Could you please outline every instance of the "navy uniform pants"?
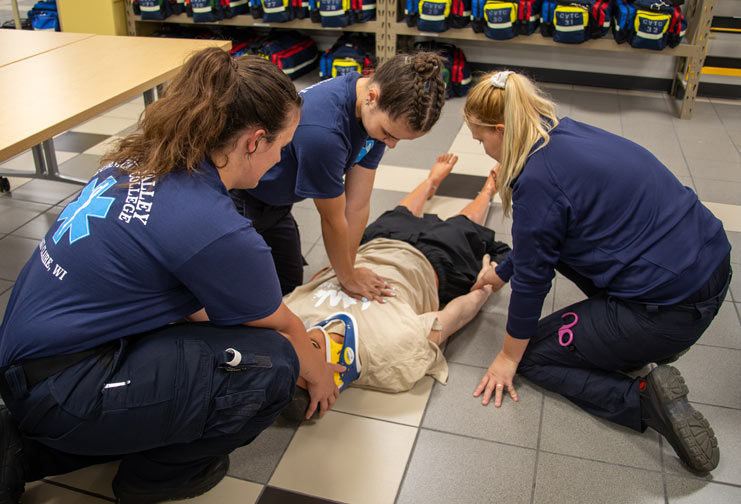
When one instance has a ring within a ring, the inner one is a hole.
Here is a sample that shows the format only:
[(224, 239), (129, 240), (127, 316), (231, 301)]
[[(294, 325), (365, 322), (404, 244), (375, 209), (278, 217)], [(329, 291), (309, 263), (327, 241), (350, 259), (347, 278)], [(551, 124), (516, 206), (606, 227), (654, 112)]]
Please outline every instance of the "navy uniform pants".
[(564, 308), (540, 320), (536, 337), (532, 338), (518, 367), (518, 373), (534, 383), (562, 395), (583, 409), (595, 415), (639, 431), (645, 430), (640, 413), (639, 379), (632, 378), (621, 372), (640, 368), (649, 363), (668, 359), (695, 344), (718, 312), (727, 291), (731, 274), (729, 255), (714, 272), (706, 283), (681, 303), (669, 306), (659, 306), (632, 302), (611, 296), (596, 288), (588, 279), (581, 277), (565, 265), (559, 264), (556, 269), (579, 286), (588, 299)]
[(298, 226), (291, 213), (292, 205), (280, 206), (269, 205), (250, 195), (245, 190), (233, 190), (229, 192), (239, 213), (252, 221), (254, 228), (271, 248), (272, 255), (283, 295), (288, 294), (303, 283), (303, 268), (306, 263), (302, 255), (300, 237)]
[[(242, 326), (220, 327), (206, 323), (173, 325), (141, 335), (124, 339), (101, 354), (85, 359), (25, 390), (16, 380), (5, 400), (24, 437), (24, 454), (27, 462), (26, 479), (30, 481), (110, 460), (121, 459), (118, 476), (121, 481), (138, 488), (155, 490), (174, 487), (189, 480), (213, 461), (248, 443), (274, 422), (282, 409), (290, 403), (299, 373), (299, 361), (289, 340), (272, 330)], [(239, 365), (232, 361), (234, 354), (226, 349), (234, 349), (241, 353)]]

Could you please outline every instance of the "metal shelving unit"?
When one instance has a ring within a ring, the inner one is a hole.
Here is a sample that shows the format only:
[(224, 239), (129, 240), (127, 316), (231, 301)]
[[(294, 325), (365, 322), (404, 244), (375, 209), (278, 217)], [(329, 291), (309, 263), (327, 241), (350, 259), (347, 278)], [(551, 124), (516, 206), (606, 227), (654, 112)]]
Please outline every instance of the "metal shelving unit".
[(377, 20), (364, 23), (358, 23), (342, 28), (324, 28), (308, 19), (298, 19), (283, 23), (266, 23), (245, 14), (213, 23), (195, 23), (184, 14), (171, 16), (162, 21), (144, 21), (133, 13), (130, 0), (126, 0), (128, 30), (130, 35), (140, 35), (141, 27), (171, 23), (204, 26), (237, 26), (304, 30), (330, 32), (350, 31), (375, 33), (377, 59), (381, 62), (397, 53), (400, 37), (433, 37), (437, 39), (453, 41), (477, 41), (496, 45), (500, 48), (516, 45), (559, 47), (566, 51), (595, 51), (658, 55), (676, 58), (676, 69), (670, 94), (678, 99), (678, 116), (684, 119), (691, 118), (700, 78), (700, 73), (706, 56), (711, 23), (717, 0), (687, 0), (686, 14), (688, 29), (682, 43), (676, 47), (657, 51), (633, 48), (626, 44), (617, 44), (609, 35), (603, 38), (590, 40), (582, 44), (559, 44), (537, 33), (527, 36), (519, 36), (509, 40), (492, 40), (479, 33), (475, 33), (469, 28), (453, 29), (440, 33), (426, 33), (407, 26), (403, 21), (402, 0), (377, 0)]

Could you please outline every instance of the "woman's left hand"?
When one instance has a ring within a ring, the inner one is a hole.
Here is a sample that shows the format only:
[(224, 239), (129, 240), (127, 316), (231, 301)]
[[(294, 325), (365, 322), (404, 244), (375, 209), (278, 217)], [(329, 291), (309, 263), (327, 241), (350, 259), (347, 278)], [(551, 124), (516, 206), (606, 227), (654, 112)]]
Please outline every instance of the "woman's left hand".
[(479, 397), (483, 391), (482, 405), (487, 405), (494, 394), (494, 405), (497, 407), (501, 406), (505, 386), (514, 401), (518, 402), (518, 396), (512, 383), (519, 363), (506, 356), (501, 350), (490, 366), (473, 393), (473, 397)]

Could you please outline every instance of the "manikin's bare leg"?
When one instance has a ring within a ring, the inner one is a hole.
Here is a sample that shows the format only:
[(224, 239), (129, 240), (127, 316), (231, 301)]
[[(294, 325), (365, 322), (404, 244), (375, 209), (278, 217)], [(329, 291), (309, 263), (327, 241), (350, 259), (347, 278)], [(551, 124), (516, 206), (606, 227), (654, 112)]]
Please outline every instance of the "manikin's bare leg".
[(465, 207), (461, 210), (460, 215), (463, 215), (476, 224), (482, 225), (486, 216), (489, 205), (497, 190), (496, 185), (496, 172), (499, 165), (497, 164), (491, 171), (484, 185), (478, 195)]
[(459, 158), (451, 153), (449, 153), (439, 155), (436, 162), (431, 169), (426, 179), (400, 201), (398, 205), (406, 207), (414, 215), (418, 217), (422, 217), (422, 210), (425, 202), (431, 198), (435, 193), (440, 184), (451, 171), (458, 159)]

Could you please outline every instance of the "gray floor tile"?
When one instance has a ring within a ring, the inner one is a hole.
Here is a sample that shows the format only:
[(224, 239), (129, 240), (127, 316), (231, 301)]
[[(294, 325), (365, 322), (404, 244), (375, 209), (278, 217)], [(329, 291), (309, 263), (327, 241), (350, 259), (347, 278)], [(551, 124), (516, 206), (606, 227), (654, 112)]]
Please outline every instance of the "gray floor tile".
[(313, 245), (322, 240), (321, 223), (321, 218), (316, 208), (309, 209), (300, 207), (294, 207), (291, 212), (298, 225), (300, 234), (302, 251), (305, 253), (313, 247)]
[(396, 148), (387, 150), (380, 162), (387, 165), (398, 166), (428, 170), (434, 164), (438, 155), (442, 153), (447, 152), (454, 139), (451, 135), (450, 141), (445, 148), (440, 148), (430, 145), (422, 147), (412, 142), (398, 144)]
[(741, 303), (741, 273), (736, 273), (732, 279), (730, 288), (732, 299), (737, 303)]
[(75, 177), (84, 180), (89, 180), (97, 171), (100, 167), (99, 164), (100, 156), (85, 154), (80, 154), (60, 165), (60, 172), (65, 175)]
[(731, 254), (731, 262), (734, 264), (741, 264), (741, 232), (726, 231), (727, 236), (732, 247)]
[(644, 123), (658, 123), (669, 127), (674, 113), (671, 108), (667, 100), (660, 96), (654, 97), (619, 94), (620, 112), (622, 123), (626, 130), (633, 124)]
[(59, 203), (81, 189), (81, 185), (38, 179), (34, 179), (1, 197), (11, 197), (18, 200), (30, 201), (44, 204), (55, 205)]
[(553, 311), (556, 311), (588, 298), (574, 283), (562, 276), (558, 276), (555, 280), (555, 295)]
[(542, 392), (523, 379), (516, 377), (516, 382), (519, 402), (515, 403), (510, 399), (505, 400), (500, 408), (493, 407), (493, 402), (486, 406), (481, 405), (481, 398), (474, 398), (472, 394), (482, 377), (485, 369), (449, 363), (449, 378), (446, 386), (435, 382), (422, 424), (424, 428), (510, 444), (534, 449), (537, 444), (542, 398)]
[(96, 134), (71, 131), (68, 131), (53, 138), (55, 150), (81, 153), (88, 149), (109, 138), (109, 135)]
[(725, 103), (721, 104), (715, 103), (713, 105), (718, 116), (719, 116), (724, 127), (729, 130), (741, 130), (741, 104), (735, 105)]
[(625, 467), (540, 452), (538, 459), (536, 484), (533, 503), (538, 504), (552, 504), (558, 502), (573, 504), (617, 503), (664, 504), (664, 491), (661, 473)]
[[(703, 479), (711, 481), (741, 485), (741, 459), (737, 456), (741, 449), (741, 432), (738, 427), (741, 423), (741, 411), (732, 409), (703, 405), (695, 405), (696, 409), (700, 411), (709, 422), (715, 433), (720, 451), (720, 461), (718, 467)], [(665, 472), (690, 477), (697, 477), (690, 471), (683, 465), (670, 445), (664, 441), (663, 446)]]
[(0, 295), (0, 320), (1, 322), (4, 316), (6, 307), (9, 300), (12, 289), (8, 289)]
[(690, 121), (682, 121), (674, 123), (674, 128), (681, 145), (686, 142), (701, 141), (709, 143), (716, 142), (727, 139), (729, 137), (724, 127), (721, 124), (709, 125), (700, 120), (696, 122), (694, 119)]
[(546, 392), (539, 450), (646, 469), (661, 471), (661, 460), (658, 434), (652, 431), (640, 433), (589, 414), (557, 394)]
[(61, 210), (59, 207), (51, 207), (53, 208), (35, 218), (12, 233), (15, 236), (30, 238), (38, 240), (44, 237), (52, 225), (56, 222)]
[(741, 502), (741, 487), (712, 483), (697, 479), (683, 478), (675, 476), (666, 476), (666, 483), (667, 496), (669, 504), (724, 504), (736, 502)]
[(7, 197), (0, 197), (0, 233), (6, 234), (12, 232), (38, 216), (49, 208), (49, 204), (44, 204), (25, 201)]
[(648, 149), (660, 161), (677, 177), (690, 177), (690, 171), (688, 167), (687, 162), (679, 150), (667, 153), (659, 151), (655, 151), (652, 149)]
[(7, 235), (0, 242), (0, 257), (2, 257), (2, 261), (0, 261), (0, 279), (14, 281), (24, 265), (28, 260), (38, 245), (38, 240), (24, 238)]
[[(494, 204), (490, 209), (489, 213), (485, 222), (485, 226), (494, 230), (496, 234), (502, 233), (507, 235), (511, 235), (512, 222), (511, 213), (509, 217), (504, 217), (502, 206), (499, 204)], [(511, 246), (511, 242), (509, 242)]]
[(741, 349), (741, 325), (734, 305), (727, 296), (727, 298), (713, 321), (697, 343), (701, 345), (706, 345), (718, 347)]
[(726, 136), (722, 139), (713, 139), (712, 141), (695, 139), (693, 140), (686, 139), (682, 141), (681, 147), (682, 151), (687, 159), (696, 159), (710, 161), (710, 160), (728, 162), (737, 164), (741, 162), (741, 158), (735, 145)]
[(486, 181), (487, 177), (463, 174), (452, 173), (445, 178), (436, 191), (436, 196), (443, 196), (472, 199), (475, 198)]
[(250, 444), (231, 453), (229, 475), (254, 482), (263, 484), (267, 483), (281, 459), (296, 430), (297, 426), (286, 422), (279, 418), (277, 422), (263, 432)]
[(467, 325), (451, 336), (447, 343), (445, 354), (449, 363), (464, 364), (468, 366), (475, 366), (486, 369), (502, 347), (506, 330), (506, 310), (500, 308), (497, 313), (487, 312), (481, 312)]
[(475, 504), (495, 502), (530, 504), (532, 489), (532, 476), (535, 464), (535, 451), (527, 449), (476, 440), (422, 429), (418, 438), (396, 501), (397, 504), (415, 504), (419, 503), (434, 504)]
[(687, 157), (687, 163), (690, 171), (693, 177), (726, 181), (741, 182), (741, 162), (726, 161), (709, 159), (707, 156), (702, 159)]
[(397, 191), (393, 191), (381, 189), (374, 189), (371, 196), (369, 217), (367, 222), (371, 223), (386, 211), (395, 208), (399, 202), (408, 193)]
[(711, 180), (705, 178), (693, 177), (698, 196), (703, 201), (737, 205), (741, 205), (741, 183), (737, 182)]
[(695, 345), (679, 360), (674, 364), (681, 372), (689, 388), (688, 398), (692, 401), (700, 403), (741, 409), (741, 389), (738, 385), (741, 381), (741, 350), (719, 348), (700, 345)]
[(329, 264), (329, 260), (322, 242), (320, 240), (308, 251), (304, 251), (304, 257), (308, 263), (308, 265), (304, 266), (304, 272), (303, 277), (305, 282), (310, 280), (316, 273)]

